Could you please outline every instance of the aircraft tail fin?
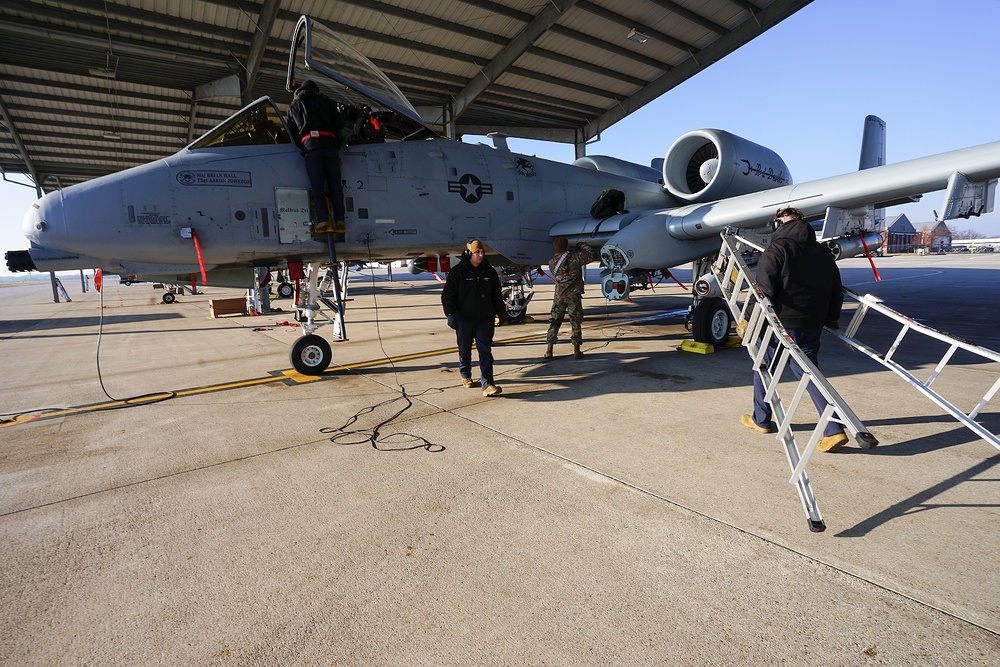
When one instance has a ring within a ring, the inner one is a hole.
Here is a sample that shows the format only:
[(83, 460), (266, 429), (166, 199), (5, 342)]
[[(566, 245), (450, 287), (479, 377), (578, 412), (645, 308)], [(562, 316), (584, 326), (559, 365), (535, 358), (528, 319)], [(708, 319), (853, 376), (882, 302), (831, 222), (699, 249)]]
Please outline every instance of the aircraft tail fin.
[(859, 170), (885, 165), (886, 161), (886, 151), (885, 146), (886, 126), (885, 121), (873, 115), (869, 115), (865, 119), (859, 165)]

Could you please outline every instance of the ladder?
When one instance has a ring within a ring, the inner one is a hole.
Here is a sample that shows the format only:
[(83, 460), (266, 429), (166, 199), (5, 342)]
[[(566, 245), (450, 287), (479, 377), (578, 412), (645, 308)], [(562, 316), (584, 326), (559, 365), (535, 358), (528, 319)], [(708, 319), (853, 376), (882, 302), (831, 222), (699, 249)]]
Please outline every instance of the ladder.
[[(1000, 388), (1000, 377), (991, 385), (972, 410), (966, 413), (930, 387), (952, 359), (956, 351), (962, 350), (989, 362), (1000, 362), (1000, 354), (991, 350), (949, 335), (917, 322), (884, 305), (883, 301), (872, 295), (860, 295), (845, 287), (845, 295), (859, 303), (851, 320), (843, 331), (835, 333), (841, 341), (853, 349), (866, 355), (895, 373), (988, 443), (1000, 450), (1000, 439), (974, 420)], [(893, 356), (899, 349), (908, 333), (942, 342), (947, 348), (926, 381), (920, 381), (916, 376), (894, 360)], [(875, 312), (899, 324), (901, 328), (890, 348), (883, 354), (856, 339), (865, 316)]]
[[(758, 289), (754, 276), (742, 255), (745, 251), (754, 250), (761, 251), (761, 247), (727, 230), (722, 236), (722, 248), (711, 268), (724, 299), (737, 322), (746, 322), (746, 330), (742, 333), (744, 346), (752, 360), (753, 368), (765, 388), (765, 399), (771, 407), (777, 427), (777, 440), (782, 443), (792, 472), (789, 482), (795, 485), (807, 517), (809, 530), (821, 533), (826, 527), (821, 515), (806, 472), (806, 467), (829, 421), (840, 423), (863, 448), (871, 448), (877, 446), (877, 440), (865, 427), (844, 400), (792, 339), (781, 324), (769, 299)], [(826, 403), (804, 449), (800, 449), (792, 429), (793, 418), (811, 385), (818, 389)], [(791, 361), (797, 364), (802, 374), (787, 408), (778, 393), (778, 386)], [(774, 357), (769, 363), (766, 358), (769, 347), (774, 349)]]

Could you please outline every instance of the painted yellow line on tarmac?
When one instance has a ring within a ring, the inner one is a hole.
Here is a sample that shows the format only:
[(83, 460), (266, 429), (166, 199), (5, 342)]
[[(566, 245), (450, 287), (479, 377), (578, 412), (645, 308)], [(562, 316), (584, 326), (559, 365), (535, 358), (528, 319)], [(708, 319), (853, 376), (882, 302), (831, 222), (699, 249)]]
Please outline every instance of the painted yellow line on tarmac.
[[(177, 397), (201, 395), (280, 382), (293, 382), (297, 384), (304, 384), (323, 380), (333, 375), (348, 371), (455, 353), (458, 346), (358, 362), (327, 369), (322, 376), (305, 375), (291, 369), (275, 371), (270, 376), (171, 391), (164, 391), (131, 398), (55, 410), (29, 411), (16, 415), (0, 424), (0, 429), (39, 421), (149, 404)], [(584, 327), (589, 330), (618, 326), (668, 317), (668, 312), (604, 322)], [(546, 331), (502, 339), (495, 344), (522, 342), (545, 337)]]

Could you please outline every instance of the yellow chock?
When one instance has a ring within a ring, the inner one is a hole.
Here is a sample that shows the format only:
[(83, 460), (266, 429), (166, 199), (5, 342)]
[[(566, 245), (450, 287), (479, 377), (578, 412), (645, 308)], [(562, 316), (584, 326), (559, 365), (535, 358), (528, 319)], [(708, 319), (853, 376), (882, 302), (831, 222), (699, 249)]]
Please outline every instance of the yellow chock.
[(684, 340), (680, 346), (680, 350), (700, 354), (709, 354), (714, 353), (714, 348), (711, 344), (699, 342), (692, 340)]

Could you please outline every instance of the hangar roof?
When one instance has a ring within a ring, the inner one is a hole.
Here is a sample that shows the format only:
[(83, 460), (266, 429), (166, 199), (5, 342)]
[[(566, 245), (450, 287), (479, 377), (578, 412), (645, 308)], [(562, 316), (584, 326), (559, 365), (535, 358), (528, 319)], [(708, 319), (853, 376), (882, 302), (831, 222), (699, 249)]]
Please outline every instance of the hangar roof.
[(447, 132), (443, 119), (453, 119), (455, 135), (496, 133), (581, 144), (807, 5), (809, 0), (337, 0), (6, 0), (0, 3), (0, 170), (4, 175), (25, 174), (48, 191), (172, 154), (255, 98), (268, 94), (283, 108), (291, 97), (284, 87), (290, 40), (298, 18), (305, 14), (326, 25), (384, 70), (427, 121)]

